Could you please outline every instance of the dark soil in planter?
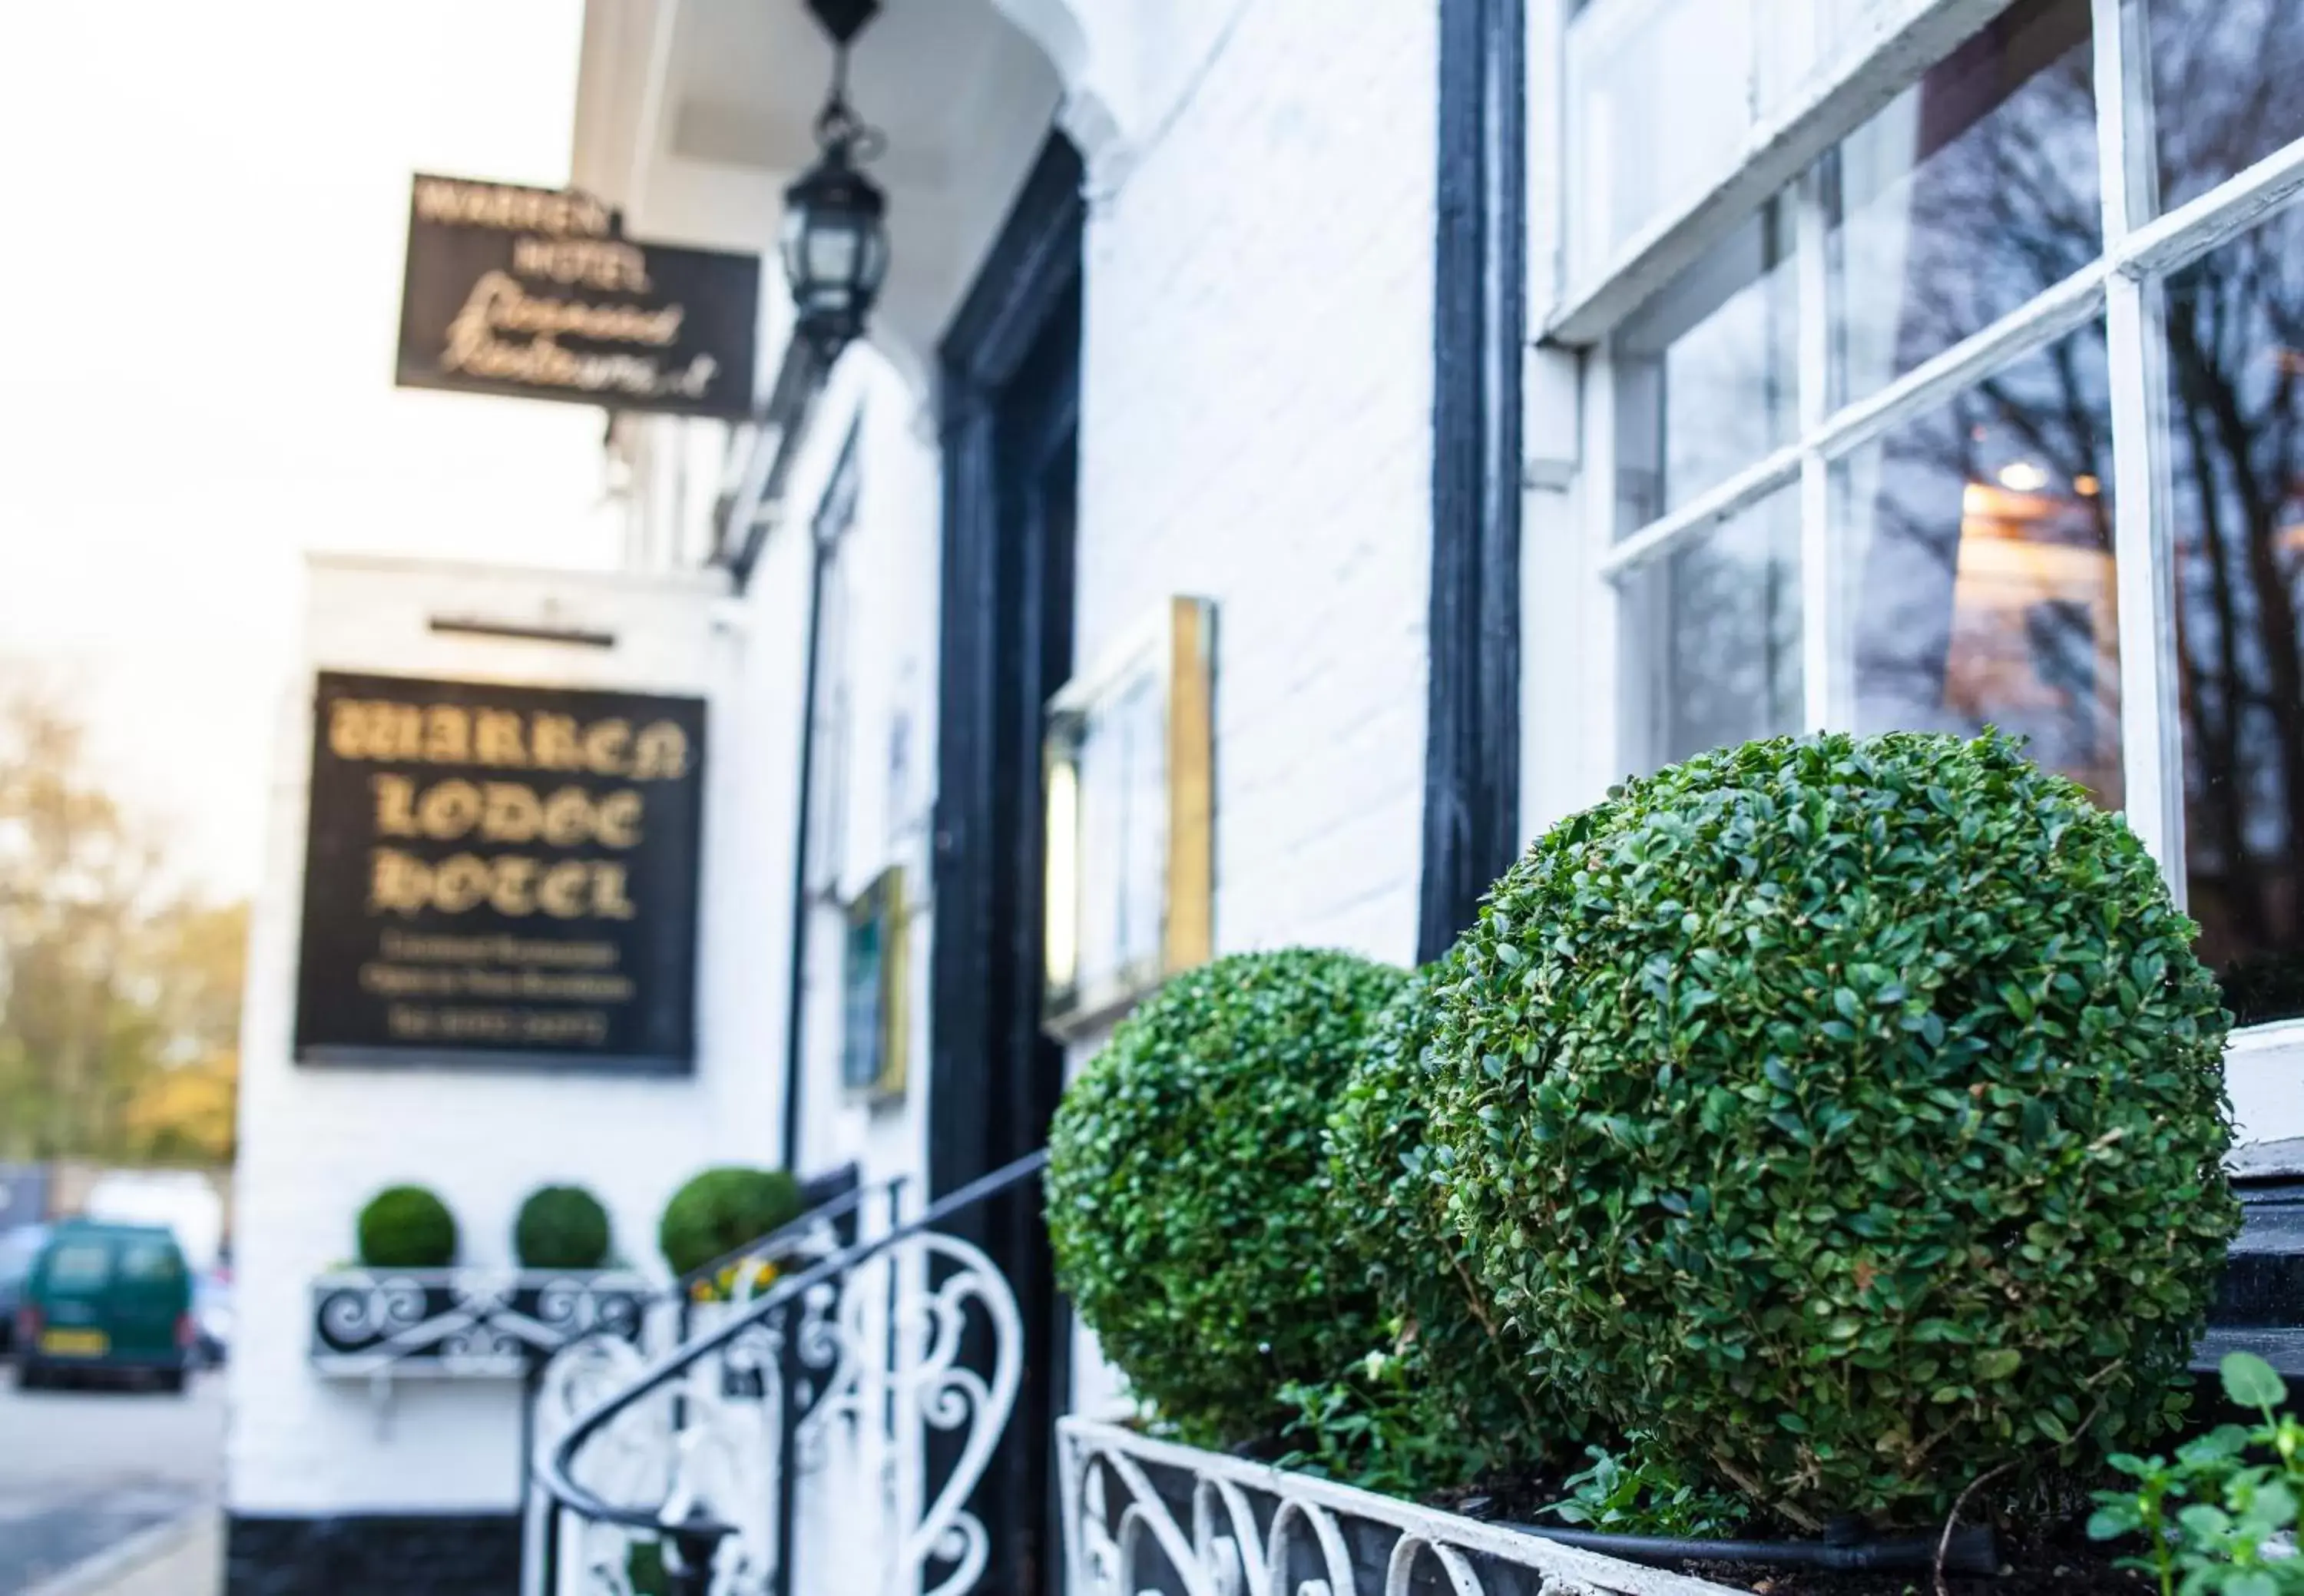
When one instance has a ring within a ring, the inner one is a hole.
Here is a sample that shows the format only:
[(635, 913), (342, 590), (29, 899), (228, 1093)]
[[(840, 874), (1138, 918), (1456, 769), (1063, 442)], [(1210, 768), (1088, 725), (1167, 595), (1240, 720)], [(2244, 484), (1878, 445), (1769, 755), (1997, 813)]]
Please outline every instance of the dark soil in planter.
[[(2052, 1512), (2053, 1527), (2031, 1533), (2003, 1527), (1996, 1531), (2002, 1573), (1987, 1576), (1947, 1572), (1944, 1588), (1948, 1596), (2147, 1596), (2157, 1584), (2142, 1575), (2117, 1567), (2120, 1559), (2138, 1549), (2131, 1544), (2104, 1544), (2088, 1541), (2083, 1529), (2085, 1507), (2073, 1517), (2063, 1507)], [(1674, 1570), (1759, 1596), (1936, 1596), (1933, 1572), (1926, 1568), (1860, 1571), (1698, 1561), (1673, 1565)], [(1552, 1524), (1536, 1510), (1563, 1497), (1565, 1488), (1551, 1478), (1529, 1474), (1471, 1490), (1437, 1495), (1427, 1505), (1478, 1519)], [(1738, 1533), (1758, 1539), (1806, 1538), (1788, 1526), (1756, 1522)], [(1908, 1528), (1899, 1537), (1921, 1532)]]

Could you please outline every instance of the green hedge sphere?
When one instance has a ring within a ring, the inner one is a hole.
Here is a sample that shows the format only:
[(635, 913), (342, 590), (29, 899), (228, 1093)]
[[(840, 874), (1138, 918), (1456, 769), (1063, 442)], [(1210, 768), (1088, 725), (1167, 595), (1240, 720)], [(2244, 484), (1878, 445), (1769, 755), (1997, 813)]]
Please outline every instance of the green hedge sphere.
[(1850, 1512), (1927, 1519), (1984, 1472), (2008, 1464), (2012, 1482), (2079, 1443), (2143, 1437), (2164, 1422), (2238, 1217), (2222, 1166), (2232, 1136), (2220, 1065), (2226, 1016), (2151, 858), (2126, 827), (2004, 739), (1901, 734), (1755, 743), (1664, 770), (1552, 829), (1496, 887), (1436, 999), (1446, 1076), (1430, 1132), (1448, 1162), (1449, 1209), (1497, 1306), (1530, 1329), (1537, 1368), (1573, 1380), (1605, 1417), (1801, 1523)]
[(1371, 1018), (1400, 989), (1402, 972), (1344, 952), (1292, 950), (1231, 956), (1174, 977), (1130, 1016), (1068, 1088), (1052, 1128), (1046, 1191), (1048, 1225), (1061, 1281), (1108, 1355), (1188, 1440), (1222, 1445), (1280, 1429), (1279, 1388), (1290, 1381), (1326, 1380), (1379, 1341), (1375, 1295), (1354, 1251), (1343, 1245), (1329, 1202), (1321, 1132)]
[(1429, 1048), (1435, 1021), (1433, 989), (1449, 978), (1445, 960), (1413, 973), (1372, 1023), (1328, 1124), (1326, 1145), (1334, 1209), (1342, 1232), (1365, 1260), (1395, 1346), (1408, 1360), (1416, 1427), (1435, 1444), (1416, 1461), (1419, 1492), (1465, 1486), (1487, 1473), (1529, 1465), (1557, 1451), (1577, 1428), (1547, 1386), (1530, 1371), (1527, 1337), (1486, 1302), (1462, 1240), (1447, 1225), (1445, 1197), (1425, 1130), (1437, 1064)]
[(658, 1241), (662, 1255), (676, 1275), (685, 1275), (777, 1229), (799, 1217), (802, 1206), (798, 1184), (786, 1171), (728, 1167), (707, 1169), (690, 1178), (671, 1197), (660, 1222)]
[(396, 1185), (379, 1192), (360, 1210), (356, 1225), (360, 1262), (370, 1268), (424, 1269), (446, 1267), (454, 1261), (458, 1243), (457, 1226), (445, 1203), (428, 1189), (413, 1185)]
[(576, 1270), (597, 1269), (606, 1263), (611, 1245), (611, 1227), (606, 1209), (590, 1192), (578, 1185), (546, 1185), (531, 1193), (521, 1206), (514, 1227), (515, 1256), (523, 1268)]

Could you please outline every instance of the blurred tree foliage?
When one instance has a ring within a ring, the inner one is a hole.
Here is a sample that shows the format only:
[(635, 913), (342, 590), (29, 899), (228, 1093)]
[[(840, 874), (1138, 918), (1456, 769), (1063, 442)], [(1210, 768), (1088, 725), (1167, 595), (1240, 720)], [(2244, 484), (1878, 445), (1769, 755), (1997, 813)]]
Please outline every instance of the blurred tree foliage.
[(110, 1161), (222, 1164), (233, 1156), (239, 1014), (247, 922), (245, 904), (216, 905), (168, 890), (161, 850), (89, 770), (84, 727), (64, 700), (37, 685), (0, 683), (0, 1158), (82, 1157)]

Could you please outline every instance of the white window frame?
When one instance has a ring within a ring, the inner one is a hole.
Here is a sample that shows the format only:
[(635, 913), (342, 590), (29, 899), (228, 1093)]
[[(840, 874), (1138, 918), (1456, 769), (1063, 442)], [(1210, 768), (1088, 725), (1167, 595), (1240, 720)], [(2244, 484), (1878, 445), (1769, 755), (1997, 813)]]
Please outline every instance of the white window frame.
[[(2128, 70), (2146, 47), (2145, 0), (2092, 0), (2103, 253), (2062, 283), (1867, 396), (1828, 413), (1829, 336), (1823, 200), (1808, 175), (1822, 157), (2014, 0), (1906, 0), (1887, 9), (1866, 41), (1752, 136), (1717, 184), (1636, 236), (1592, 282), (1568, 280), (1566, 235), (1575, 205), (1563, 125), (1568, 0), (1531, 0), (1529, 320), (1542, 329), (1523, 383), (1530, 434), (1523, 604), (1527, 619), (1525, 820), (1531, 831), (1597, 799), (1631, 766), (1630, 700), (1620, 677), (1620, 582), (1632, 572), (1784, 488), (1796, 488), (1801, 503), (1800, 589), (1803, 615), (1837, 619), (1803, 625), (1803, 722), (1816, 730), (1853, 725), (1852, 651), (1827, 626), (1846, 624), (1841, 553), (1828, 534), (1831, 467), (1993, 373), (2102, 318), (2106, 332), (2114, 463), (2113, 521), (2123, 773), (2129, 824), (2158, 860), (2179, 904), (2185, 902), (2183, 731), (2178, 698), (2169, 446), (2160, 327), (2164, 280), (2304, 195), (2304, 140), (2167, 213), (2154, 216), (2157, 151), (2144, 73)], [(1617, 325), (1775, 194), (1794, 196), (1800, 285), (1800, 437), (1628, 537), (1616, 527), (1614, 396), (1607, 339)], [(2304, 1135), (2304, 1019), (2254, 1026), (2235, 1034), (2228, 1065), (2251, 1140)]]

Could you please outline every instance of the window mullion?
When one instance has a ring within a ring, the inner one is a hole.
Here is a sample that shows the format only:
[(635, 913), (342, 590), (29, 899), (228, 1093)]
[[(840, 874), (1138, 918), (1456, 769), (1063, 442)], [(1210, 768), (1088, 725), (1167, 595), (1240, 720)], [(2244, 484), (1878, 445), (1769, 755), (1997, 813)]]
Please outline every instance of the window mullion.
[(1636, 666), (1623, 658), (1624, 637), (1638, 634), (1624, 614), (1635, 598), (1605, 567), (1618, 512), (1617, 447), (1614, 361), (1605, 343), (1586, 357), (1582, 394), (1585, 447), (1578, 484), (1581, 526), (1580, 554), (1604, 587), (1607, 602), (1588, 607), (1580, 619), (1590, 628), (1581, 663), (1588, 675), (1586, 703), (1604, 709), (1578, 717), (1583, 731), (1582, 754), (1593, 794), (1644, 753), (1633, 734), (1636, 700), (1644, 706), (1653, 674), (1643, 662)]
[[(2177, 649), (2161, 284), (2117, 270), (2105, 283), (2113, 460), (2113, 520), (2123, 784), (2129, 824), (2156, 858), (2179, 904), (2185, 899), (2182, 731), (2176, 664)], [(2143, 0), (2094, 0), (2096, 79), (2105, 250), (2116, 256), (2135, 229), (2152, 216), (2157, 145), (2151, 127)]]
[[(1844, 627), (1829, 519), (1829, 467), (1821, 453), (1810, 446), (1801, 455), (1799, 496), (1802, 655), (1803, 726), (1808, 730), (1844, 728), (1851, 718), (1842, 705), (1848, 693), (1846, 654), (1837, 644)], [(1812, 169), (1795, 187), (1800, 432), (1803, 438), (1813, 437), (1824, 425), (1831, 404), (1828, 223), (1819, 174)]]

